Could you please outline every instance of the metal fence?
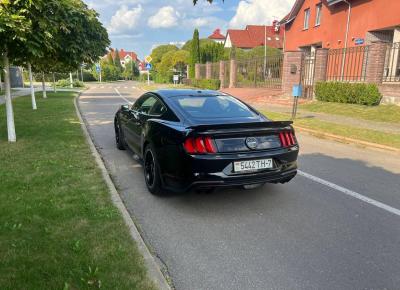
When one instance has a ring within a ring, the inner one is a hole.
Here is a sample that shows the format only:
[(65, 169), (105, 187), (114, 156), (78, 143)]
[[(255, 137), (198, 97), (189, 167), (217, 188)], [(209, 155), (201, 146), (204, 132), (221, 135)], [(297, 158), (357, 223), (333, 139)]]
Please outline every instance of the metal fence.
[(237, 61), (237, 87), (260, 87), (277, 88), (281, 88), (282, 82), (282, 74), (283, 58), (283, 54), (280, 55), (263, 57), (259, 58), (246, 59)]
[(200, 72), (200, 79), (205, 79), (206, 77), (206, 64), (199, 64)]
[(314, 94), (315, 69), (315, 53), (308, 52), (304, 52), (303, 59), (302, 57), (301, 74), (301, 81), (303, 89), (303, 97), (308, 98), (312, 98)]
[(368, 63), (367, 61), (368, 57), (369, 50), (369, 46), (361, 46), (359, 47), (355, 47), (340, 49), (330, 49), (328, 54), (327, 73), (327, 80), (330, 81), (355, 82), (364, 82), (366, 79), (366, 71)]
[(383, 82), (400, 82), (400, 42), (396, 43), (395, 43), (388, 45), (388, 50), (387, 48), (386, 54), (384, 70)]
[(219, 79), (220, 69), (220, 63), (218, 62), (216, 62), (211, 64), (211, 79), (215, 79), (217, 80)]

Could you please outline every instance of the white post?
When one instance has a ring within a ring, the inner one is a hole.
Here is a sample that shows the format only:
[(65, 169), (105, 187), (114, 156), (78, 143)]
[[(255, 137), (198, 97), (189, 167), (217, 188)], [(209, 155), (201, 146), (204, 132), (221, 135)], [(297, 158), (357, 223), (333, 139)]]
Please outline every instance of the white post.
[(147, 84), (150, 85), (150, 72), (148, 69), (147, 74)]
[(55, 75), (54, 71), (52, 74), (53, 80), (53, 92), (56, 93), (57, 93), (56, 82)]
[(6, 51), (3, 55), (4, 73), (5, 96), (6, 109), (7, 121), (8, 141), (11, 142), (16, 142), (16, 137), (14, 119), (14, 118), (11, 95), (10, 76), (10, 69), (8, 55)]
[(83, 68), (81, 64), (81, 76), (82, 84), (84, 82), (83, 75)]
[(1, 71), (0, 74), (0, 91), (4, 90), (3, 89), (3, 85), (2, 82)]
[(70, 72), (70, 88), (73, 88), (73, 83), (72, 72)]
[(43, 71), (42, 73), (42, 88), (43, 98), (47, 98), (46, 86), (45, 79), (45, 75)]
[(32, 106), (33, 110), (36, 110), (37, 108), (35, 96), (35, 93), (33, 83), (33, 79), (32, 72), (31, 63), (28, 63), (28, 69), (30, 85), (31, 98), (32, 102)]
[(100, 84), (102, 81), (102, 71), (101, 64), (99, 64), (100, 66), (99, 79)]

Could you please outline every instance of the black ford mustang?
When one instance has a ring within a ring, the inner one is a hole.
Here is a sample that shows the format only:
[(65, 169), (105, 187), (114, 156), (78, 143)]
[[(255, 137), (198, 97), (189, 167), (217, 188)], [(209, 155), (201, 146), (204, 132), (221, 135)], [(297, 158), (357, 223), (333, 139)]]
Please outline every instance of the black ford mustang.
[(210, 189), (220, 186), (245, 186), (260, 185), (267, 182), (282, 183), (290, 181), (296, 174), (299, 147), (290, 121), (278, 122), (271, 121), (251, 107), (231, 96), (217, 91), (179, 90), (161, 90), (146, 93), (137, 100), (132, 107), (124, 105), (117, 112), (114, 121), (117, 147), (121, 149), (130, 148), (142, 159), (146, 184), (152, 194), (161, 194), (164, 189), (175, 191), (186, 191), (190, 189)]

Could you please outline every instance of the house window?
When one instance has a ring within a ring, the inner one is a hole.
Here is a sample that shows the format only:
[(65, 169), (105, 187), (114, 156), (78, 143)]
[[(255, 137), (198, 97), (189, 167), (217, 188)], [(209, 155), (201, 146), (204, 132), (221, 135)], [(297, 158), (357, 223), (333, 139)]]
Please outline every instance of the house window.
[(316, 15), (315, 26), (319, 26), (321, 23), (322, 7), (322, 3), (320, 3), (316, 5)]
[(309, 25), (310, 13), (310, 9), (306, 9), (304, 12), (304, 27), (305, 31), (307, 29), (309, 29)]

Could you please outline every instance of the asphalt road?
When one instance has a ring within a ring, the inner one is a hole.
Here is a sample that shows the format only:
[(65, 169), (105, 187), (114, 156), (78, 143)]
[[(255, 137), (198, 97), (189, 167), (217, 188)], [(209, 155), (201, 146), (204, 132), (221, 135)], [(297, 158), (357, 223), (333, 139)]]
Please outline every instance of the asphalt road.
[(176, 289), (400, 289), (400, 155), (361, 148), (300, 134), (298, 136), (301, 147), (300, 165), (301, 173), (291, 183), (283, 185), (267, 185), (260, 189), (243, 191), (234, 189), (220, 190), (212, 194), (191, 193), (164, 197), (154, 197), (146, 190), (141, 165), (135, 161), (130, 152), (117, 150), (114, 143), (113, 117), (120, 105), (132, 101), (143, 93), (133, 82), (121, 82), (105, 85), (94, 85), (80, 97), (80, 108), (89, 125), (89, 130), (111, 174), (130, 213), (138, 225), (146, 241), (167, 270)]

